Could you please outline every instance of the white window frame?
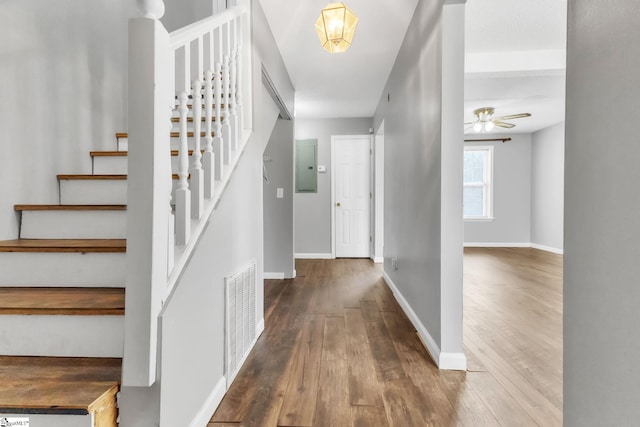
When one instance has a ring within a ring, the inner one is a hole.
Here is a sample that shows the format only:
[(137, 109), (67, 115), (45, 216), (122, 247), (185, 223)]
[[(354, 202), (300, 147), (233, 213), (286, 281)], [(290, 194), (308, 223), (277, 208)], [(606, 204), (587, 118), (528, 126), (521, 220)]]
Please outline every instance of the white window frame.
[(476, 187), (481, 186), (485, 188), (483, 194), (484, 196), (483, 204), (484, 215), (480, 216), (464, 216), (464, 221), (493, 221), (493, 177), (494, 155), (494, 146), (465, 146), (463, 151), (481, 151), (486, 152), (486, 163), (484, 169), (484, 173), (483, 182), (479, 183), (463, 183), (463, 187)]

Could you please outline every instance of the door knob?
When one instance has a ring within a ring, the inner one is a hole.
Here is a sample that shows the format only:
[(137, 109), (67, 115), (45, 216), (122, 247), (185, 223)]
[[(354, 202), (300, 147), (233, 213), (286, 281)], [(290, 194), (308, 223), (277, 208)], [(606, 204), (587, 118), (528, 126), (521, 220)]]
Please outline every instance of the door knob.
[(336, 205), (338, 207), (342, 206), (341, 205), (340, 202), (337, 202)]

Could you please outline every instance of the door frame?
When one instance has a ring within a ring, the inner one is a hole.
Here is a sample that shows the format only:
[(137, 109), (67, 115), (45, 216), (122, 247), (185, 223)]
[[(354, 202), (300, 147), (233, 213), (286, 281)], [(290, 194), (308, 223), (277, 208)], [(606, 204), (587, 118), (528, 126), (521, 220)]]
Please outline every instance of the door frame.
[[(370, 151), (370, 157), (369, 161), (371, 161), (372, 155), (372, 148), (373, 140), (372, 135), (358, 134), (360, 135), (331, 135), (331, 170), (330, 174), (331, 178), (331, 202), (330, 206), (331, 214), (331, 255), (332, 259), (336, 259), (336, 243), (335, 208), (336, 201), (335, 194), (335, 179), (336, 181), (335, 172), (335, 145), (338, 141), (347, 139), (351, 140), (356, 139), (368, 140)], [(369, 220), (371, 223), (372, 214), (370, 204), (369, 205)], [(371, 183), (373, 170), (370, 168), (369, 175), (370, 173), (369, 183)], [(370, 194), (373, 190), (370, 184)], [(370, 235), (370, 239), (374, 238)]]

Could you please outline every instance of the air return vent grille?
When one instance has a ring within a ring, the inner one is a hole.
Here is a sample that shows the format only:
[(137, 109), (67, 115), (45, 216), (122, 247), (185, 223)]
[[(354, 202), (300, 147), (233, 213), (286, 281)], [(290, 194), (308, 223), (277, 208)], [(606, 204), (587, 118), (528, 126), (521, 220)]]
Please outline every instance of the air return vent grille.
[(226, 372), (227, 384), (230, 385), (248, 354), (251, 347), (256, 337), (256, 262), (251, 262), (247, 267), (231, 276), (225, 278), (226, 312)]

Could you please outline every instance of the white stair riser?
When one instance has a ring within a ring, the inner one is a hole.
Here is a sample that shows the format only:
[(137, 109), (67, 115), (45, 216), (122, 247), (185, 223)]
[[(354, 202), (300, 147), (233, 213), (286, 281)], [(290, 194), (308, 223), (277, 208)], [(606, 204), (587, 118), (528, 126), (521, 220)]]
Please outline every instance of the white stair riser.
[(48, 239), (126, 239), (126, 211), (104, 211), (22, 211), (20, 238)]
[(127, 168), (128, 160), (127, 156), (97, 156), (93, 158), (93, 174), (127, 174)]
[(111, 315), (107, 316), (35, 315), (3, 315), (0, 327), (0, 354), (11, 356), (44, 356), (67, 357), (122, 357), (123, 353), (124, 331), (124, 316)]
[(94, 427), (93, 415), (70, 415), (48, 414), (13, 414), (0, 412), (0, 418), (29, 418), (29, 427)]
[[(127, 180), (60, 180), (61, 204), (79, 204), (94, 205), (117, 204), (127, 204)], [(172, 200), (175, 200), (175, 191), (178, 181), (177, 179), (172, 179)]]
[(84, 204), (95, 205), (118, 204), (127, 204), (127, 181), (126, 180), (60, 180), (60, 198), (61, 204)]
[(0, 286), (10, 286), (43, 287), (52, 286), (109, 287), (124, 287), (126, 266), (125, 253), (60, 253), (0, 252)]
[[(127, 156), (97, 156), (93, 158), (93, 174), (127, 174), (128, 168)], [(172, 172), (177, 174), (178, 168), (178, 156), (171, 156)]]

